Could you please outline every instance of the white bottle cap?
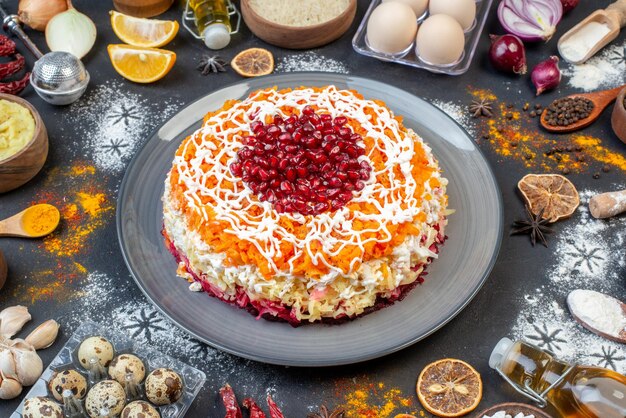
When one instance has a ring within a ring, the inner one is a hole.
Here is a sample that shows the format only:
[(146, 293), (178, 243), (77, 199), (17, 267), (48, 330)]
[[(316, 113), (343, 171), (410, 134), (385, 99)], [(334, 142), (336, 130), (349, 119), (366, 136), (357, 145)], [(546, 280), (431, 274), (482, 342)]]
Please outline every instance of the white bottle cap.
[(221, 49), (225, 47), (229, 44), (231, 36), (229, 28), (225, 25), (221, 23), (214, 23), (207, 27), (203, 33), (205, 45), (209, 48), (215, 50)]
[(489, 359), (489, 366), (493, 369), (498, 369), (501, 365), (504, 358), (508, 353), (509, 349), (513, 346), (514, 342), (508, 338), (504, 337), (497, 344), (493, 350)]

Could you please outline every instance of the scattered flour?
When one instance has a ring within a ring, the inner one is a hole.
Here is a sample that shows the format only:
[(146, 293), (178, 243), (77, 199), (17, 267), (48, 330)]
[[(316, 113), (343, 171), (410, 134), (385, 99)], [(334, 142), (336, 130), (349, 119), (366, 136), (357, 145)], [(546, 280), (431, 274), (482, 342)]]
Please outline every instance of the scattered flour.
[(587, 91), (591, 91), (603, 88), (614, 88), (626, 83), (626, 40), (621, 44), (608, 47), (586, 62), (580, 65), (569, 64), (562, 60), (565, 66), (562, 71), (563, 75), (569, 78), (568, 82), (570, 86)]
[(512, 332), (514, 337), (525, 340), (552, 351), (558, 356), (566, 360), (576, 360), (583, 364), (591, 364), (614, 369), (622, 373), (626, 372), (626, 347), (602, 338), (586, 330), (573, 319), (567, 309), (566, 300), (568, 294), (578, 288), (594, 290), (615, 296), (623, 293), (623, 278), (626, 274), (625, 264), (626, 252), (625, 238), (626, 234), (626, 220), (623, 216), (606, 220), (598, 220), (591, 217), (588, 211), (588, 199), (597, 192), (584, 191), (580, 193), (581, 204), (577, 212), (564, 228), (558, 229), (558, 234), (553, 237), (555, 243), (554, 264), (546, 269), (546, 284), (540, 288), (530, 292), (521, 299), (521, 308)]
[(432, 103), (451, 117), (467, 131), (472, 137), (476, 138), (476, 129), (475, 124), (471, 115), (466, 106), (461, 105), (451, 102), (446, 102), (438, 100), (433, 100)]
[(139, 94), (130, 92), (127, 86), (117, 81), (112, 81), (96, 86), (87, 93), (81, 100), (70, 106), (65, 116), (64, 129), (74, 130), (67, 135), (76, 138), (75, 150), (88, 153), (81, 156), (93, 159), (95, 165), (100, 169), (109, 173), (116, 173), (123, 171), (141, 143), (147, 139), (151, 132), (175, 112), (182, 104), (173, 99), (157, 100), (145, 98)]
[(276, 72), (293, 72), (314, 71), (340, 73), (347, 74), (350, 72), (347, 67), (343, 62), (320, 55), (312, 51), (307, 52), (292, 54), (286, 56), (282, 58), (276, 67)]

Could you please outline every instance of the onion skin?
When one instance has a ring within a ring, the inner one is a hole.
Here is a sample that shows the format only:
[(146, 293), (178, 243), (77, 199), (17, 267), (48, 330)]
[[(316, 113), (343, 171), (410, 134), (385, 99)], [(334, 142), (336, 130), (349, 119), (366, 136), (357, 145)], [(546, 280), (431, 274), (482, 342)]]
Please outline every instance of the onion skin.
[(531, 73), (531, 79), (533, 84), (536, 88), (536, 95), (538, 96), (544, 92), (544, 91), (553, 89), (557, 87), (561, 80), (561, 72), (558, 66), (559, 58), (555, 56), (551, 56), (551, 57), (535, 66)]
[(508, 73), (519, 74), (525, 74), (527, 71), (525, 49), (523, 42), (515, 35), (506, 34), (501, 36), (495, 35), (489, 35), (492, 43), (489, 52), (489, 57), (492, 64), (497, 70)]
[(575, 8), (579, 4), (579, 0), (561, 0), (561, 1), (563, 8), (563, 14), (568, 13)]
[(502, 0), (498, 7), (498, 19), (505, 30), (510, 33), (517, 36), (524, 41), (532, 42), (543, 41), (548, 41), (554, 34), (556, 30), (556, 26), (561, 20), (563, 13), (563, 6), (560, 0)]
[(18, 7), (18, 16), (20, 21), (35, 30), (40, 31), (44, 31), (50, 19), (59, 13), (66, 11), (68, 7), (66, 0), (20, 0)]

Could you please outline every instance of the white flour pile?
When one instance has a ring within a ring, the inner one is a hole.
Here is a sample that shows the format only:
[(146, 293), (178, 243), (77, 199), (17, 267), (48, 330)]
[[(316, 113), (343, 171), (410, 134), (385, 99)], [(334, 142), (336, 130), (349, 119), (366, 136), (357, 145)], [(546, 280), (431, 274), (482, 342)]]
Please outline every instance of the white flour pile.
[[(620, 217), (604, 220), (598, 220), (590, 216), (587, 208), (588, 200), (597, 192), (585, 191), (580, 193), (581, 205), (571, 220), (555, 225), (557, 233), (550, 235), (549, 241), (553, 250), (553, 264), (546, 268), (545, 285), (524, 295), (520, 302), (521, 308), (512, 331), (514, 338), (522, 339), (552, 351), (558, 356), (567, 360), (576, 360), (583, 364), (597, 365), (614, 369), (623, 373), (626, 372), (626, 350), (624, 346), (599, 337), (580, 326), (572, 317), (567, 308), (566, 299), (568, 294), (575, 289), (583, 289), (594, 290), (618, 297), (624, 294), (624, 283), (623, 279), (626, 275), (626, 218)], [(625, 186), (616, 186), (617, 190)]]
[(117, 81), (113, 81), (93, 87), (82, 99), (70, 106), (64, 117), (68, 120), (62, 125), (73, 131), (66, 134), (75, 140), (74, 148), (81, 156), (91, 159), (98, 168), (106, 172), (115, 173), (123, 170), (138, 148), (158, 126), (179, 109), (180, 103), (172, 99), (162, 99), (156, 100), (144, 98), (140, 94), (129, 92), (127, 86)]
[(476, 136), (475, 124), (471, 115), (468, 111), (467, 106), (461, 105), (451, 102), (446, 102), (438, 100), (434, 100), (430, 102), (432, 103), (451, 117), (459, 124), (469, 133), (474, 137)]
[(583, 64), (579, 65), (570, 64), (563, 60), (561, 61), (562, 73), (564, 77), (568, 78), (568, 84), (572, 87), (586, 91), (614, 88), (626, 83), (626, 40), (620, 44), (607, 47), (595, 56)]
[(295, 72), (314, 71), (340, 73), (347, 74), (350, 72), (347, 67), (343, 62), (320, 55), (312, 51), (306, 52), (287, 55), (282, 58), (276, 67), (275, 71), (279, 73), (282, 72)]

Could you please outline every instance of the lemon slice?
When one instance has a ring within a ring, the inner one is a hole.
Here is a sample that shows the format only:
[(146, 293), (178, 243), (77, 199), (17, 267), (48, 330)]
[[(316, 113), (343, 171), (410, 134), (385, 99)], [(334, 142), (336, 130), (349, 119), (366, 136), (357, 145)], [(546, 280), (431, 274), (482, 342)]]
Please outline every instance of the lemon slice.
[(172, 41), (178, 33), (179, 25), (177, 21), (168, 21), (152, 19), (138, 18), (126, 15), (112, 10), (110, 13), (111, 24), (114, 32), (122, 41), (133, 46), (150, 47), (160, 47), (165, 45)]
[(176, 60), (176, 54), (170, 51), (152, 48), (148, 48), (119, 44), (108, 45), (108, 53), (115, 70), (126, 79), (139, 83), (152, 83), (164, 77), (172, 68)]
[(574, 185), (568, 179), (561, 175), (555, 174), (530, 174), (523, 177), (518, 183), (518, 188), (523, 195), (533, 214), (538, 215), (543, 211), (542, 217), (550, 222), (554, 222), (572, 215), (580, 203), (579, 195)]
[(241, 52), (235, 56), (231, 62), (231, 67), (239, 74), (245, 77), (255, 77), (270, 74), (274, 68), (274, 60), (271, 52), (262, 48), (251, 48)]

